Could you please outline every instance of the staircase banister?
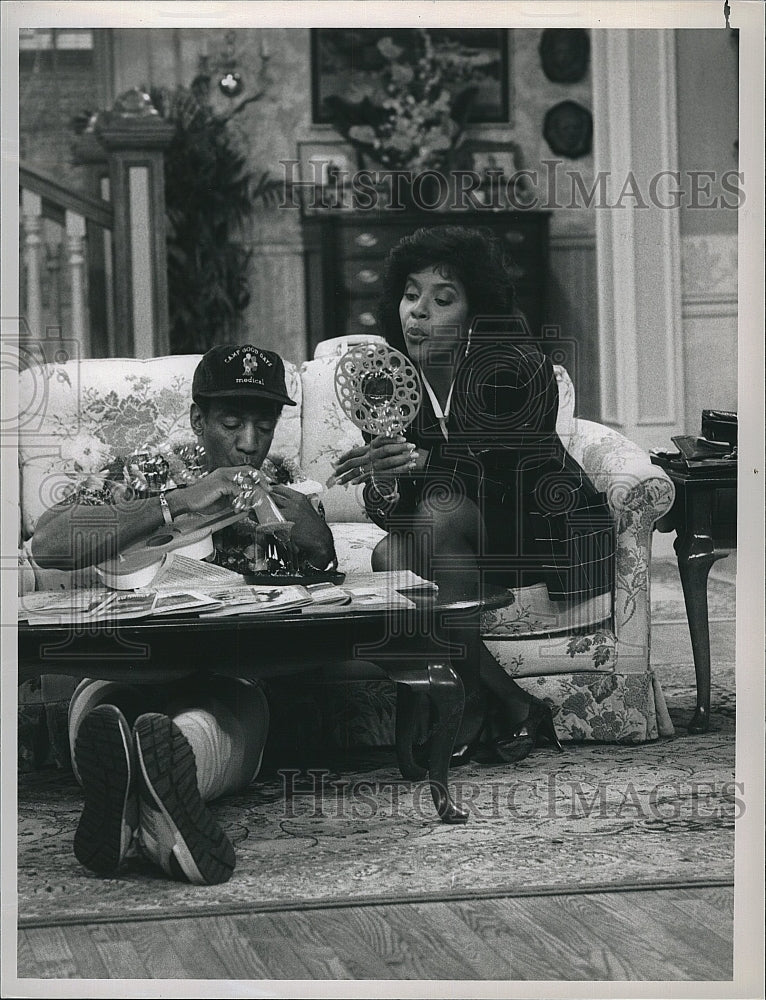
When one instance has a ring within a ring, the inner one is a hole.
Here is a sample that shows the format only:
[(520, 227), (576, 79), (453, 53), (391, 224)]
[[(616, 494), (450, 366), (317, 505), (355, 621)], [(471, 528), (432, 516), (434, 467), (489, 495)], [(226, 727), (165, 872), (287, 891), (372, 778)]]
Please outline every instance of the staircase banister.
[(62, 209), (71, 211), (105, 229), (112, 230), (114, 222), (114, 211), (112, 205), (107, 201), (76, 192), (65, 186), (57, 179), (36, 168), (25, 165), (19, 165), (19, 183), (21, 187), (37, 194), (44, 200)]

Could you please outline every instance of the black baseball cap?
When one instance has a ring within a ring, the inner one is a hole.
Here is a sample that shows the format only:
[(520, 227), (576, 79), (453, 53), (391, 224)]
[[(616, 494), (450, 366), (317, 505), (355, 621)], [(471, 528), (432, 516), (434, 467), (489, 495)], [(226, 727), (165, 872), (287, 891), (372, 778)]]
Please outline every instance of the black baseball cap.
[(250, 345), (219, 345), (208, 351), (201, 359), (194, 373), (192, 387), (192, 397), (195, 401), (199, 398), (231, 398), (236, 397), (265, 399), (292, 406), (298, 405), (286, 393), (284, 361), (277, 353)]

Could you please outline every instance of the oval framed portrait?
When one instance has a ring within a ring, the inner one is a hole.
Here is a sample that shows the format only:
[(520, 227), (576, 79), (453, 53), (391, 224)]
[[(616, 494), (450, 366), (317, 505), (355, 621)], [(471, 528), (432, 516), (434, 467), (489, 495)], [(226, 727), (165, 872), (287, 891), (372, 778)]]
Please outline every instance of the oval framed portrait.
[(556, 29), (545, 29), (542, 33), (539, 49), (542, 66), (547, 78), (555, 83), (575, 83), (582, 79), (588, 68), (590, 53), (590, 42), (588, 32), (582, 28), (568, 29), (554, 28)]
[(553, 153), (572, 159), (583, 157), (591, 151), (593, 127), (592, 116), (588, 109), (573, 101), (564, 101), (549, 109), (545, 116), (543, 132), (544, 137)]

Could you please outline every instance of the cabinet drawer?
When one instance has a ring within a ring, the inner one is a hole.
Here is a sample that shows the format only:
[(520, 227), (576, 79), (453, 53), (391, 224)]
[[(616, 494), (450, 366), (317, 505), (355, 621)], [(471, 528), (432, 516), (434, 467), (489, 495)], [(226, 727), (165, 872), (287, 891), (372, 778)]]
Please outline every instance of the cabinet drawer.
[(401, 234), (393, 231), (389, 228), (374, 224), (371, 219), (371, 225), (356, 224), (345, 226), (341, 226), (338, 235), (339, 249), (343, 257), (371, 257), (384, 258), (387, 252)]
[(361, 258), (343, 260), (340, 270), (343, 287), (354, 296), (371, 296), (376, 297), (381, 294), (383, 275), (383, 261), (378, 258), (369, 259)]
[(380, 329), (374, 307), (377, 303), (373, 301), (366, 302), (362, 301), (352, 303), (350, 307), (348, 323), (348, 332), (356, 334), (365, 333), (380, 335)]

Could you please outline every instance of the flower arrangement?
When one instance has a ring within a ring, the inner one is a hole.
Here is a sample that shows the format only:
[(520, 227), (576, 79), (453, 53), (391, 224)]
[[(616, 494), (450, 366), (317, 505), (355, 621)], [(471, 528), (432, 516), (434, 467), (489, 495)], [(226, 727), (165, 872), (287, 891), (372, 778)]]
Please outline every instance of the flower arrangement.
[[(447, 169), (453, 165), (455, 155), (462, 145), (471, 104), (478, 90), (471, 82), (477, 69), (490, 58), (486, 53), (470, 50), (446, 39), (436, 44), (427, 28), (413, 33), (413, 45), (399, 45), (388, 34), (377, 42), (377, 49), (385, 61), (381, 72), (382, 98), (377, 102), (367, 97), (356, 103), (337, 96), (326, 97), (325, 104), (336, 128), (357, 149), (363, 166), (377, 165), (390, 170), (406, 169), (416, 172)], [(466, 84), (453, 95), (450, 91), (462, 83)]]

